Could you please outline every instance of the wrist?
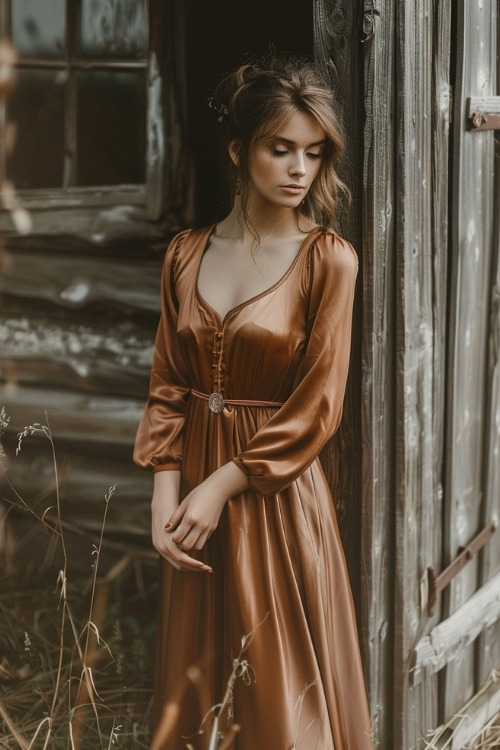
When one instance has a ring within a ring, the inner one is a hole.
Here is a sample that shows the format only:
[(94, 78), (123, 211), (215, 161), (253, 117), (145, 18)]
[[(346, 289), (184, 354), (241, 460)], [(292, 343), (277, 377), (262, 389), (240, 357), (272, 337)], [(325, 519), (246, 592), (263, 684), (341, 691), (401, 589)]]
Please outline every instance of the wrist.
[(226, 502), (231, 498), (240, 493), (248, 489), (248, 477), (235, 463), (231, 461), (218, 469), (209, 476), (206, 481), (209, 485), (210, 489)]
[(162, 471), (154, 474), (154, 483), (152, 499), (151, 503), (153, 508), (159, 507), (169, 509), (171, 513), (178, 507), (179, 501), (180, 475), (180, 471)]

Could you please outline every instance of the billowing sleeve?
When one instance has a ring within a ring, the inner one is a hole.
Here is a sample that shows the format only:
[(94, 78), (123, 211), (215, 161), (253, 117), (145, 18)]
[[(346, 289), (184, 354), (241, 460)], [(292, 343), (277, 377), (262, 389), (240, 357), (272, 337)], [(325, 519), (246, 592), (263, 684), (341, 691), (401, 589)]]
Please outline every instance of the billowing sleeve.
[(268, 495), (281, 491), (291, 484), (309, 466), (338, 427), (341, 419), (350, 355), (353, 299), (358, 266), (357, 256), (349, 243), (330, 233), (325, 233), (313, 247), (309, 262), (309, 279), (310, 289), (306, 347), (299, 382), (285, 403), (254, 436), (234, 461), (248, 476), (249, 486), (260, 495)]
[(187, 233), (183, 232), (175, 237), (168, 247), (162, 272), (161, 291), (161, 316), (156, 337), (150, 381), (149, 395), (143, 416), (139, 425), (134, 448), (134, 461), (141, 467), (154, 471), (180, 469), (182, 462), (184, 416), (190, 388), (187, 382), (184, 361), (177, 333), (178, 311), (178, 302), (175, 291), (175, 264), (177, 256)]

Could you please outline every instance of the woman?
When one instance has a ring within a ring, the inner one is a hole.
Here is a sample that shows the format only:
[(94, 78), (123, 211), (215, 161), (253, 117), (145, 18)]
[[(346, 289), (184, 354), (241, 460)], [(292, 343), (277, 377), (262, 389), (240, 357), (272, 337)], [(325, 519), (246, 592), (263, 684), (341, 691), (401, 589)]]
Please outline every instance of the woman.
[(254, 680), (236, 680), (229, 718), (242, 726), (235, 745), (240, 750), (364, 750), (372, 747), (351, 595), (330, 493), (317, 456), (340, 422), (350, 351), (351, 319), (357, 259), (350, 245), (330, 231), (341, 183), (333, 168), (343, 148), (331, 92), (310, 63), (274, 59), (244, 66), (222, 82), (211, 102), (225, 131), (234, 206), (228, 217), (212, 227), (179, 233), (167, 250), (162, 283), (163, 308), (156, 343), (148, 404), (138, 432), (134, 460), (155, 472), (152, 505), (152, 541), (164, 559), (156, 684), (156, 748), (179, 750), (195, 735), (203, 719), (198, 693), (185, 676), (190, 665), (201, 669), (201, 683), (212, 706), (221, 701), (244, 635), (253, 634), (244, 655)]

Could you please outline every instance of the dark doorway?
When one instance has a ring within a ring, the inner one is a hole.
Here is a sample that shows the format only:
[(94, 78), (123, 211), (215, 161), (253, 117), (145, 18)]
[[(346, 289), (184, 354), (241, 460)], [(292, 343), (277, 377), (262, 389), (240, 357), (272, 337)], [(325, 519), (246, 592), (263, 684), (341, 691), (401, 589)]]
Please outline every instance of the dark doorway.
[(204, 0), (185, 0), (186, 62), (188, 93), (188, 134), (191, 152), (194, 159), (195, 187), (195, 224), (200, 226), (222, 218), (229, 209), (225, 182), (219, 150), (213, 145), (217, 143), (217, 118), (208, 106), (208, 99), (218, 80), (226, 73), (244, 61), (246, 55), (265, 55), (272, 51), (313, 56), (313, 0), (303, 0), (285, 3), (274, 0), (253, 0), (243, 3), (231, 0), (208, 3)]

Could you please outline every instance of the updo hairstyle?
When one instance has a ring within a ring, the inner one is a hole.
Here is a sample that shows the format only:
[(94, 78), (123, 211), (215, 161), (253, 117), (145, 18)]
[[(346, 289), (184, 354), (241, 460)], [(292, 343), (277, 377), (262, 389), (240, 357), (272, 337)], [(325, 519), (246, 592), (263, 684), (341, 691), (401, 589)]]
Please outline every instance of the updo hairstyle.
[[(228, 180), (233, 200), (237, 189), (241, 196), (241, 203), (244, 219), (248, 224), (248, 211), (249, 159), (255, 146), (260, 140), (274, 137), (282, 131), (294, 113), (301, 112), (313, 116), (324, 131), (326, 138), (319, 172), (300, 208), (302, 214), (322, 226), (329, 227), (334, 224), (339, 206), (339, 192), (348, 195), (349, 191), (336, 173), (336, 165), (343, 151), (342, 131), (336, 110), (333, 92), (313, 63), (301, 58), (286, 58), (273, 56), (245, 64), (223, 79), (209, 101), (211, 107), (217, 112), (219, 121), (224, 130), (224, 139), (228, 161)], [(228, 146), (234, 140), (239, 141), (239, 165), (234, 165), (228, 154)]]

